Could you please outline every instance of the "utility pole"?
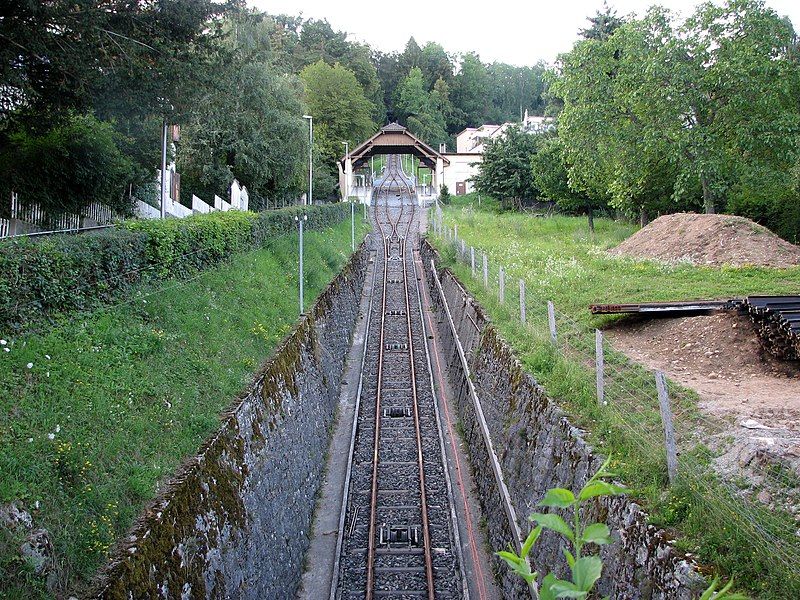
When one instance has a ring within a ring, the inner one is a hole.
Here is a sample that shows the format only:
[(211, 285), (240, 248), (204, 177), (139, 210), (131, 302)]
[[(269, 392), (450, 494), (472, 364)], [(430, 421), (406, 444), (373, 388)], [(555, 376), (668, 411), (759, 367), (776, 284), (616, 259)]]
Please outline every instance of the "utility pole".
[(303, 237), (304, 223), (307, 219), (307, 215), (305, 213), (301, 216), (295, 216), (295, 221), (297, 221), (299, 226), (299, 312), (302, 316), (304, 309), (304, 278), (303, 249)]
[(167, 141), (168, 127), (165, 119), (162, 124), (162, 137), (161, 160), (161, 187), (160, 218), (163, 219), (166, 217), (166, 168), (167, 146)]
[(313, 204), (313, 116), (309, 115), (303, 115), (303, 117), (309, 121), (309, 179), (308, 196), (305, 204)]

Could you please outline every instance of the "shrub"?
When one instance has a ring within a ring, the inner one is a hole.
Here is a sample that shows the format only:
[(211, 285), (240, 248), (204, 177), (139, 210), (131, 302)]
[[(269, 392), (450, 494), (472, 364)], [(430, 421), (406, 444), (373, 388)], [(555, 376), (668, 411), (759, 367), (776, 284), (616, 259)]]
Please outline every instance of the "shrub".
[(439, 199), (441, 203), (445, 205), (449, 204), (451, 200), (451, 196), (448, 188), (446, 184), (442, 184), (440, 188), (440, 195)]
[(273, 237), (294, 232), (297, 226), (294, 217), (304, 212), (309, 216), (304, 226), (309, 230), (325, 228), (349, 216), (349, 205), (331, 204), (304, 208), (295, 207), (260, 213), (234, 211), (197, 215), (182, 219), (128, 221), (115, 230), (77, 236), (59, 235), (36, 239), (11, 239), (0, 243), (0, 332), (22, 330), (30, 324), (53, 319), (62, 314), (84, 309), (115, 299), (141, 281), (185, 277), (221, 262), (242, 251), (263, 246)]

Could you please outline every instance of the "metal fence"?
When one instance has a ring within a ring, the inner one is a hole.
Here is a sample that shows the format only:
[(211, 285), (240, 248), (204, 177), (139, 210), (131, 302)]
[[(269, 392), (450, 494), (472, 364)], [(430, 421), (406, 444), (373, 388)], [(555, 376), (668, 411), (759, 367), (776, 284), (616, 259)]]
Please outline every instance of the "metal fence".
[(84, 208), (78, 213), (55, 213), (44, 209), (37, 202), (24, 202), (17, 193), (11, 193), (9, 198), (5, 200), (0, 208), (0, 238), (19, 235), (39, 234), (53, 232), (72, 232), (84, 229), (90, 229), (109, 225), (112, 221), (114, 215), (111, 207), (98, 203), (93, 203)]

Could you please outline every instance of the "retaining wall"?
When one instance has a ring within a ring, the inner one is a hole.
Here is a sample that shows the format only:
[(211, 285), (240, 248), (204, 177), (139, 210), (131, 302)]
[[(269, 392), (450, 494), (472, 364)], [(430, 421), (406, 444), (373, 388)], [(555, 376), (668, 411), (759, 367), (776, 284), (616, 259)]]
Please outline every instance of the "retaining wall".
[(176, 474), (112, 554), (111, 560), (99, 575), (92, 596), (102, 598), (238, 598), (255, 600), (293, 597), (300, 581), (305, 553), (308, 547), (314, 505), (321, 479), (345, 361), (358, 311), (368, 256), (362, 245), (256, 377), (253, 383), (223, 416), (220, 429)]
[[(549, 488), (562, 487), (578, 491), (603, 461), (583, 439), (582, 432), (571, 425), (558, 406), (522, 367), (481, 308), (449, 270), (440, 272), (442, 288), (468, 362), (469, 374), (464, 372), (449, 322), (443, 311), (440, 295), (431, 272), (431, 260), (439, 257), (425, 240), (422, 250), (431, 297), (438, 312), (439, 330), (454, 396), (486, 520), (491, 547), (496, 550), (504, 549), (512, 539), (511, 527), (501, 504), (499, 491), (476, 415), (467, 379), (471, 379), (477, 393), (523, 536), (530, 530), (529, 516)], [(601, 498), (587, 508), (586, 520), (606, 522), (616, 542), (601, 549), (605, 567), (597, 591), (616, 600), (645, 598), (679, 600), (697, 597), (702, 584), (692, 565), (672, 547), (664, 532), (648, 524), (646, 515), (638, 505), (627, 497)], [(568, 569), (561, 548), (561, 537), (547, 530), (537, 542), (530, 556), (531, 568), (543, 574), (551, 572), (568, 579)], [(511, 574), (505, 565), (495, 558), (494, 571), (500, 577), (505, 598), (522, 598), (529, 595), (520, 578)]]

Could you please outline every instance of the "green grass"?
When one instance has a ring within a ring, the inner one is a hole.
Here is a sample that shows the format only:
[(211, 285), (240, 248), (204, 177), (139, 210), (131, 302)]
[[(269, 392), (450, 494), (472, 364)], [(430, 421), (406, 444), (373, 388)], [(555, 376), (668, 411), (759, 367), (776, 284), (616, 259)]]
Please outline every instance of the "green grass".
[[(120, 304), (77, 315), (45, 331), (8, 340), (9, 352), (0, 352), (0, 502), (20, 501), (33, 512), (36, 525), (50, 530), (55, 544), (59, 591), (78, 591), (101, 563), (110, 544), (125, 532), (159, 484), (218, 427), (218, 415), (235, 397), (297, 320), (297, 236), (284, 236), (271, 241), (267, 248), (238, 255), (231, 262), (204, 272), (190, 281), (169, 281), (159, 287), (142, 287)], [(305, 234), (306, 302), (308, 306), (346, 261), (350, 251), (350, 223), (348, 219), (329, 231)], [(45, 596), (42, 585), (16, 557), (15, 540), (0, 536), (0, 597), (16, 598)], [(367, 225), (359, 224), (359, 239)]]
[[(613, 258), (605, 253), (636, 230), (629, 224), (598, 218), (594, 237), (590, 236), (585, 218), (536, 216), (498, 212), (495, 201), (484, 198), (478, 210), (475, 194), (458, 198), (444, 210), (445, 225), (458, 225), (459, 238), (488, 252), (491, 269), (491, 290), (484, 289), (479, 259), (477, 278), (473, 279), (469, 266), (456, 262), (452, 245), (434, 238), (448, 264), (488, 310), (494, 322), (529, 371), (570, 414), (575, 424), (588, 430), (590, 443), (615, 457), (615, 468), (650, 512), (653, 522), (681, 534), (680, 547), (699, 554), (702, 560), (724, 574), (736, 576), (736, 581), (759, 598), (796, 598), (800, 592), (800, 578), (796, 576), (798, 541), (794, 535), (795, 524), (786, 514), (746, 501), (730, 492), (708, 469), (711, 454), (695, 430), (716, 426), (698, 411), (695, 393), (670, 385), (679, 439), (681, 476), (679, 485), (669, 489), (662, 443), (663, 439), (652, 374), (614, 353), (606, 353), (607, 371), (614, 374), (607, 381), (608, 407), (600, 407), (596, 401), (593, 358), (594, 330), (614, 318), (589, 315), (587, 304), (703, 298), (722, 298), (761, 294), (797, 293), (800, 269), (726, 268), (695, 267)], [(546, 300), (552, 300), (558, 312), (559, 338), (558, 350), (550, 341), (546, 313)], [(520, 326), (517, 279), (524, 278), (527, 286), (527, 327)], [(500, 304), (497, 295), (497, 264), (507, 268), (506, 303)]]

